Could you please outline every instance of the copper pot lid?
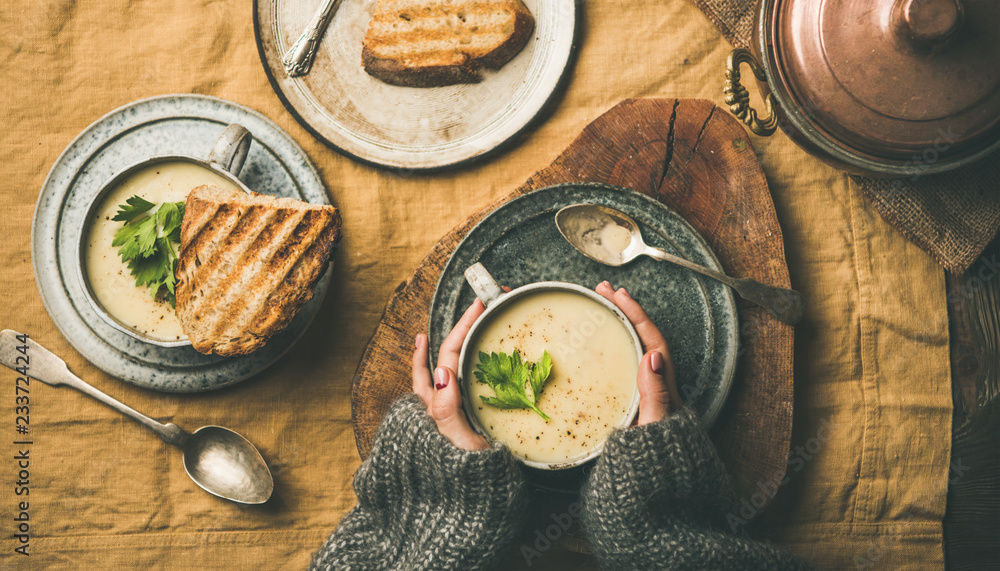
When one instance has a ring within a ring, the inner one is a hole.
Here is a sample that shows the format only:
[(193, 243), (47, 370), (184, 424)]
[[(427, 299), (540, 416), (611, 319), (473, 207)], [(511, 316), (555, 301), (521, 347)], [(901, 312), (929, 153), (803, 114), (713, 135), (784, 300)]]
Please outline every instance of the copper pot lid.
[(793, 104), (811, 125), (844, 151), (880, 161), (950, 161), (995, 148), (1000, 138), (1000, 0), (774, 0), (769, 29), (777, 73)]

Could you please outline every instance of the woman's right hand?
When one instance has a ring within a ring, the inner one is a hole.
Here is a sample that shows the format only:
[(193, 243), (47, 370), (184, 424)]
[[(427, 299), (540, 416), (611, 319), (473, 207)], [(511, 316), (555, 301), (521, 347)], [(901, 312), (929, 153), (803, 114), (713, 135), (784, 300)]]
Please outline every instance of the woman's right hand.
[(642, 425), (658, 421), (680, 408), (683, 404), (677, 387), (673, 364), (667, 343), (656, 325), (642, 308), (628, 293), (624, 288), (615, 289), (606, 281), (598, 285), (595, 289), (598, 293), (616, 305), (626, 316), (634, 326), (642, 344), (645, 352), (639, 366), (637, 382), (640, 398), (637, 424)]

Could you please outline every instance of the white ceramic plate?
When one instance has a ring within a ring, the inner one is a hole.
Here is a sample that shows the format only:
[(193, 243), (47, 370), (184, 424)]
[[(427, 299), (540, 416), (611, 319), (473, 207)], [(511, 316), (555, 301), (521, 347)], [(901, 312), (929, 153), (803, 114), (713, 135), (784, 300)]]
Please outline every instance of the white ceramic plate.
[(301, 147), (272, 121), (250, 109), (219, 98), (197, 95), (167, 95), (134, 102), (109, 113), (85, 129), (56, 160), (40, 191), (32, 223), (31, 238), (32, 261), (36, 280), (45, 308), (63, 335), (84, 357), (108, 374), (143, 387), (170, 392), (195, 392), (222, 387), (248, 378), (274, 363), (300, 338), (316, 314), (329, 286), (329, 270), (316, 285), (314, 298), (303, 307), (287, 329), (251, 355), (232, 358), (204, 355), (189, 347), (159, 347), (142, 342), (111, 327), (96, 314), (88, 302), (78, 275), (77, 247), (81, 224), (92, 196), (119, 170), (150, 156), (172, 154), (206, 156), (225, 126), (237, 122), (252, 132), (254, 141), (239, 178), (256, 192), (290, 197), (314, 203), (329, 204), (322, 180)]
[(273, 87), (291, 113), (318, 138), (360, 160), (394, 168), (433, 169), (465, 162), (491, 151), (523, 130), (541, 111), (554, 92), (567, 67), (572, 50), (576, 19), (576, 0), (523, 0), (535, 19), (535, 32), (524, 49), (498, 71), (485, 70), (483, 82), (434, 88), (413, 88), (388, 85), (366, 74), (361, 63), (362, 43), (376, 0), (343, 0), (322, 40), (310, 73), (300, 78), (288, 78), (281, 63), (283, 55), (305, 29), (322, 0), (254, 0), (255, 33), (261, 59)]

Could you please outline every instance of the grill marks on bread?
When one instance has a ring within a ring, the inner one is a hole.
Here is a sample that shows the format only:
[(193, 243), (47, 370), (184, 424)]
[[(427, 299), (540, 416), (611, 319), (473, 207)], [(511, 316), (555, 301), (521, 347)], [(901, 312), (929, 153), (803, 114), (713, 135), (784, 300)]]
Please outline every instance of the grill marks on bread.
[(196, 351), (224, 355), (242, 355), (257, 349), (269, 338), (286, 327), (302, 304), (312, 298), (315, 283), (326, 269), (333, 244), (339, 237), (339, 216), (333, 207), (312, 205), (299, 201), (256, 195), (204, 186), (194, 190), (188, 197), (181, 237), (181, 251), (178, 267), (177, 314)]
[(481, 80), (480, 66), (498, 69), (524, 48), (534, 30), (534, 19), (521, 0), (444, 0), (436, 2), (421, 2), (414, 0), (379, 0), (365, 36), (362, 57), (364, 67), (369, 74), (390, 84), (415, 87), (431, 87), (462, 83), (474, 83)]

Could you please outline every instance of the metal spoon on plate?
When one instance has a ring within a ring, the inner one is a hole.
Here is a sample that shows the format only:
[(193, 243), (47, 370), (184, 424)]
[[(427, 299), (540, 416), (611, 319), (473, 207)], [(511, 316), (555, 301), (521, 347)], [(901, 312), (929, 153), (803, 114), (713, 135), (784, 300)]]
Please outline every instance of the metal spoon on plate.
[(142, 414), (93, 387), (71, 373), (64, 361), (36, 342), (14, 331), (4, 329), (0, 334), (0, 363), (16, 370), (27, 371), (27, 376), (53, 386), (65, 385), (76, 389), (131, 417), (152, 430), (165, 442), (182, 448), (185, 470), (194, 482), (207, 491), (219, 497), (243, 504), (261, 504), (268, 500), (273, 490), (273, 478), (258, 450), (242, 436), (226, 428), (206, 425), (190, 435), (172, 423), (163, 424)]
[(307, 75), (310, 71), (321, 40), (341, 1), (342, 0), (324, 0), (305, 30), (286, 52), (283, 57), (282, 63), (288, 76), (293, 78)]
[(644, 254), (658, 260), (667, 261), (714, 279), (732, 288), (743, 298), (770, 311), (782, 322), (793, 325), (802, 319), (804, 311), (804, 300), (801, 294), (794, 290), (769, 286), (748, 278), (734, 278), (717, 271), (704, 267), (644, 243), (637, 223), (626, 214), (610, 207), (593, 204), (577, 204), (564, 207), (556, 214), (555, 221), (560, 232), (573, 247), (592, 260), (611, 266), (621, 266)]

